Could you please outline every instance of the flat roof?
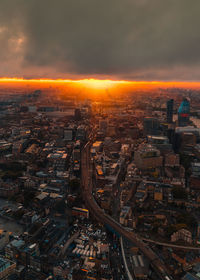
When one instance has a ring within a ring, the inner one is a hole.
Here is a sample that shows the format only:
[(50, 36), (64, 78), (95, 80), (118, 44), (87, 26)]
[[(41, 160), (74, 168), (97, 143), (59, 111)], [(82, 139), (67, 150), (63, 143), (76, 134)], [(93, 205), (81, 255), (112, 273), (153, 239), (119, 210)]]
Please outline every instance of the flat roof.
[(1, 257), (0, 258), (0, 272), (2, 272), (7, 269), (7, 268), (13, 264), (15, 263), (13, 262), (12, 262), (9, 260), (5, 259)]

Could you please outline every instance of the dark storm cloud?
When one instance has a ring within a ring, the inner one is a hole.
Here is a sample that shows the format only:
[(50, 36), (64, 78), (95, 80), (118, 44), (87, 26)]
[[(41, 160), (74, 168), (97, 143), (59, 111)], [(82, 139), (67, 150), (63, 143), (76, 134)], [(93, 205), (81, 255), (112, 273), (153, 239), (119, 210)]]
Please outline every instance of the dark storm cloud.
[(199, 15), (200, 7), (200, 0), (87, 0), (0, 0), (0, 76), (23, 75), (30, 73), (45, 76), (57, 75), (85, 76), (106, 75), (111, 77), (135, 79), (200, 79), (200, 19)]

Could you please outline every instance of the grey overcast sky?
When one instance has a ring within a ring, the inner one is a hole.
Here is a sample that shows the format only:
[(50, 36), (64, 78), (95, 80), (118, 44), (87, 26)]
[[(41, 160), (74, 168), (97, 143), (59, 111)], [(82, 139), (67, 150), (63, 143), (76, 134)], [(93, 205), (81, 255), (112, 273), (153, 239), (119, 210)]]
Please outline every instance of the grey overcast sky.
[(0, 0), (0, 77), (9, 77), (42, 78), (85, 78), (89, 77), (118, 79), (141, 80), (200, 80), (200, 0)]

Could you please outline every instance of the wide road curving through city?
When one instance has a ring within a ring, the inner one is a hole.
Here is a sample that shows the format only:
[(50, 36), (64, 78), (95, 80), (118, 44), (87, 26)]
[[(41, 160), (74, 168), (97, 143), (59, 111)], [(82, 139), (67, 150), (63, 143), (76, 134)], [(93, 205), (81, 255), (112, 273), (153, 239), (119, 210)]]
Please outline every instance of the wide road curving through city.
[(173, 279), (168, 270), (164, 264), (154, 252), (135, 234), (127, 230), (116, 221), (109, 215), (105, 214), (104, 210), (100, 208), (92, 194), (93, 185), (92, 178), (92, 171), (89, 152), (90, 148), (90, 143), (88, 142), (82, 150), (81, 167), (81, 184), (83, 196), (85, 202), (90, 214), (98, 221), (103, 224), (110, 226), (113, 230), (121, 235), (137, 246), (147, 259), (150, 261), (151, 265), (158, 275), (159, 275), (160, 279), (167, 280)]

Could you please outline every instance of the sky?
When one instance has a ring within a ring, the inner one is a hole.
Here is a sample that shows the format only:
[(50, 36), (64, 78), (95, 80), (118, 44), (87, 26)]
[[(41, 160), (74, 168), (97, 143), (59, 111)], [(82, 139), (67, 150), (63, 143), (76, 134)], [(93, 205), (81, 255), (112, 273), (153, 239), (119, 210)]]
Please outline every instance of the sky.
[(200, 0), (0, 0), (0, 77), (49, 78), (54, 79), (58, 78), (65, 79), (80, 79), (87, 78), (148, 81), (156, 80), (173, 81), (200, 81), (200, 15)]

